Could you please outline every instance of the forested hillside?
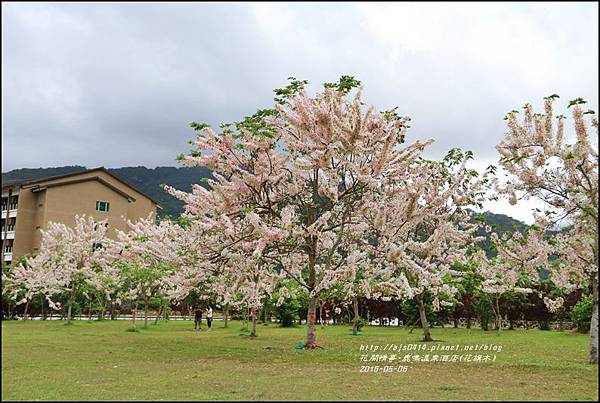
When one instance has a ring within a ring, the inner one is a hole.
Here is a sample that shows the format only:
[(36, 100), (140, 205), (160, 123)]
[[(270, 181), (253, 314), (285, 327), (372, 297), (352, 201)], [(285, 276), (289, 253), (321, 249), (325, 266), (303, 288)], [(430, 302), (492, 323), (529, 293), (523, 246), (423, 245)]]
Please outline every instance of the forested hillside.
[[(168, 194), (161, 188), (160, 184), (167, 184), (181, 190), (191, 191), (191, 184), (196, 183), (206, 186), (200, 179), (210, 176), (210, 172), (207, 168), (167, 167), (147, 168), (142, 166), (134, 167), (111, 168), (109, 171), (135, 187), (159, 201), (163, 208), (158, 210), (159, 217), (170, 216), (174, 218), (183, 212), (183, 203)], [(65, 166), (63, 167), (41, 168), (34, 169), (26, 168), (13, 170), (2, 174), (2, 181), (22, 179), (34, 179), (52, 176), (62, 175), (87, 169), (83, 166)], [(484, 217), (486, 222), (498, 233), (506, 232), (522, 231), (528, 226), (520, 221), (503, 214), (496, 214), (489, 212), (482, 213), (472, 213)]]

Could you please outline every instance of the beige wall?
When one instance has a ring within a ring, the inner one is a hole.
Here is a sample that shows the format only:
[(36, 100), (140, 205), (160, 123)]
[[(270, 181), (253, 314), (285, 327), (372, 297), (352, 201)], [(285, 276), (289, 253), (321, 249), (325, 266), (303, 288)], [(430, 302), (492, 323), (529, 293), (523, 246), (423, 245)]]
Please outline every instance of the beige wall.
[(38, 206), (39, 195), (31, 192), (20, 190), (18, 197), (18, 205), (15, 229), (15, 237), (13, 247), (13, 261), (18, 257), (31, 252), (33, 247), (34, 235), (34, 230), (38, 216), (43, 215), (42, 212), (38, 212)]
[(34, 252), (38, 249), (41, 242), (42, 236), (40, 230), (45, 227), (46, 223), (46, 208), (45, 210), (46, 203), (47, 193), (48, 192), (44, 191), (33, 193), (33, 194), (37, 195), (37, 209), (36, 214), (34, 220), (34, 225), (31, 229), (32, 233), (32, 241), (30, 246), (28, 250)]
[[(46, 198), (44, 224), (44, 229), (50, 221), (63, 223), (71, 227), (75, 225), (75, 214), (90, 216), (99, 221), (108, 219), (109, 227), (109, 236), (114, 236), (114, 230), (117, 229), (125, 230), (129, 202), (124, 196), (107, 187), (103, 184), (97, 181), (89, 181), (68, 185), (48, 188), (45, 192), (47, 193)], [(103, 201), (111, 203), (108, 212), (96, 211), (96, 201)]]
[[(20, 256), (31, 253), (40, 247), (41, 239), (40, 229), (45, 229), (50, 221), (63, 223), (70, 226), (75, 224), (75, 216), (84, 214), (93, 217), (98, 220), (108, 219), (110, 237), (115, 237), (115, 229), (126, 230), (126, 219), (134, 221), (147, 216), (151, 212), (156, 216), (156, 204), (147, 197), (102, 171), (93, 171), (87, 173), (36, 183), (39, 187), (88, 178), (99, 177), (137, 200), (129, 202), (126, 196), (114, 190), (97, 180), (92, 180), (55, 186), (35, 192), (29, 187), (22, 188), (19, 193), (19, 202), (15, 230), (15, 239), (13, 247), (13, 261)], [(110, 202), (109, 212), (96, 211), (96, 201)]]

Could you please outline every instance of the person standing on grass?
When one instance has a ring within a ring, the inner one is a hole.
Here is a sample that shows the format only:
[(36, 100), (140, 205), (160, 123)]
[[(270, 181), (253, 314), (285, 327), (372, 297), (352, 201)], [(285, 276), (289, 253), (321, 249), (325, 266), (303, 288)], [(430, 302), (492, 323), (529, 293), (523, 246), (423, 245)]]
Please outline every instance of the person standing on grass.
[(202, 310), (200, 306), (196, 306), (195, 313), (195, 326), (194, 330), (201, 330), (202, 312)]
[(211, 327), (212, 321), (213, 311), (211, 307), (212, 306), (208, 306), (207, 312), (207, 316), (206, 320), (207, 320), (208, 331), (212, 330), (211, 329)]
[(339, 315), (340, 315), (342, 311), (340, 307), (336, 307), (334, 310), (334, 324), (339, 323)]

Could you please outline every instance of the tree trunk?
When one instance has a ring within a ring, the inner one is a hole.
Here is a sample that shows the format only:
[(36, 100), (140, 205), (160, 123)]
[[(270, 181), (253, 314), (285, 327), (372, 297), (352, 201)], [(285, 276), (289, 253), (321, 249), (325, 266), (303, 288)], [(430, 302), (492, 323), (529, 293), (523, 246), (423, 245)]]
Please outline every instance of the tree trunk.
[(46, 320), (46, 315), (44, 309), (44, 298), (45, 297), (41, 296), (41, 312), (42, 320)]
[(104, 315), (106, 308), (106, 298), (104, 298), (103, 297), (102, 302), (100, 305), (100, 311), (99, 311), (97, 320), (100, 321), (104, 320)]
[(309, 300), (309, 303), (307, 317), (307, 340), (305, 344), (306, 348), (315, 348), (317, 344), (316, 343), (316, 328), (315, 323), (316, 317), (316, 313), (317, 297), (311, 296)]
[(256, 309), (252, 308), (251, 312), (252, 324), (252, 328), (250, 336), (252, 337), (256, 337), (257, 335), (256, 330), (257, 318), (257, 314)]
[(162, 315), (165, 310), (165, 302), (163, 298), (161, 296), (160, 301), (160, 305), (158, 308), (158, 312), (156, 315), (156, 319), (154, 319), (154, 324), (157, 325), (158, 325), (158, 321), (160, 320)]
[(269, 318), (268, 310), (268, 306), (266, 302), (263, 309), (264, 311), (264, 323), (268, 323), (268, 316)]
[(318, 313), (318, 321), (315, 322), (318, 323), (322, 325), (322, 307), (320, 303), (318, 301), (317, 303), (319, 315)]
[(69, 324), (71, 323), (72, 315), (72, 300), (69, 300), (68, 306), (67, 319), (67, 324)]
[[(360, 318), (359, 311), (359, 307), (357, 295), (353, 297), (353, 301), (354, 317), (352, 330), (354, 336), (358, 334)], [(380, 319), (380, 325), (381, 323), (381, 317)]]
[(137, 303), (132, 310), (132, 329), (135, 330), (136, 330), (136, 317)]
[[(305, 348), (309, 349), (313, 349), (317, 347), (316, 338), (316, 328), (315, 324), (316, 306), (319, 295), (315, 295), (316, 281), (316, 271), (315, 267), (317, 259), (316, 258), (318, 240), (316, 236), (312, 235), (305, 238), (307, 248), (308, 262), (308, 278), (307, 287), (309, 294), (309, 302), (307, 316), (307, 336)], [(313, 169), (312, 192), (312, 201), (308, 208), (306, 223), (309, 227), (317, 220), (316, 211), (319, 201), (318, 184), (319, 178), (318, 173), (318, 169)]]
[(114, 309), (114, 304), (112, 300), (110, 302), (110, 321), (115, 320)]
[(499, 296), (496, 296), (496, 307), (495, 311), (496, 315), (496, 328), (498, 332), (499, 334), (502, 328), (502, 318), (500, 313), (499, 302)]
[(466, 328), (469, 329), (471, 328), (471, 317), (467, 317)]
[(88, 321), (91, 321), (92, 313), (92, 299), (90, 299), (88, 310)]
[(23, 320), (27, 320), (28, 318), (28, 309), (30, 301), (28, 299), (27, 301), (24, 309), (24, 313)]
[(147, 328), (148, 318), (148, 296), (145, 296), (144, 299), (144, 323), (143, 328)]
[(418, 303), (420, 319), (423, 330), (423, 332), (424, 336), (423, 341), (433, 341), (433, 339), (430, 333), (429, 329), (429, 325), (427, 320), (426, 315), (425, 307), (423, 302), (423, 298), (422, 294), (415, 296), (415, 300), (416, 299)]
[(158, 313), (157, 314), (154, 323), (154, 325), (157, 325), (162, 313), (163, 309), (163, 303), (162, 298), (161, 300)]
[[(313, 294), (316, 284), (316, 271), (315, 267), (316, 261), (316, 252), (317, 242), (316, 238), (311, 236), (308, 243), (310, 246), (310, 250), (308, 254), (308, 282), (309, 302), (307, 314), (307, 337), (305, 345), (305, 348), (309, 349), (313, 349), (317, 347), (316, 338), (316, 328), (315, 324), (316, 314), (316, 308), (318, 296)], [(314, 222), (314, 218), (311, 211), (309, 214), (309, 221)], [(316, 189), (314, 189), (313, 199), (316, 200)]]
[(224, 319), (224, 328), (227, 328), (228, 326), (228, 306), (225, 306), (224, 309), (223, 313)]
[(598, 273), (593, 273), (592, 284), (592, 290), (593, 302), (591, 323), (590, 332), (590, 342), (589, 359), (589, 363), (597, 365), (598, 363), (598, 277)]

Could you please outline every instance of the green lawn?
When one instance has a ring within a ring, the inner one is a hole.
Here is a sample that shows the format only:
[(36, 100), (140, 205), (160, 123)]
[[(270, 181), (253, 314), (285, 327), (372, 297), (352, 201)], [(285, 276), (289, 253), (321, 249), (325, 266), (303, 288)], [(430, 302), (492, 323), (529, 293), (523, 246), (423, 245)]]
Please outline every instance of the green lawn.
[[(242, 324), (234, 321), (226, 330), (220, 322), (214, 323), (212, 332), (195, 332), (191, 321), (164, 322), (136, 333), (126, 331), (130, 323), (124, 321), (78, 322), (68, 327), (59, 321), (10, 321), (2, 323), (2, 400), (145, 400), (200, 400), (207, 399), (240, 400), (258, 399), (265, 400), (514, 400), (596, 400), (598, 395), (597, 367), (587, 364), (588, 336), (570, 332), (528, 330), (504, 331), (500, 334), (473, 329), (433, 328), (432, 335), (447, 345), (497, 344), (503, 347), (495, 362), (479, 363), (423, 362), (406, 364), (410, 368), (404, 373), (360, 373), (360, 344), (420, 343), (418, 328), (411, 335), (406, 328), (367, 326), (361, 336), (352, 336), (349, 326), (318, 327), (319, 341), (324, 348), (310, 351), (296, 350), (294, 344), (304, 339), (305, 327), (283, 329), (273, 325), (258, 327), (259, 338), (250, 338), (241, 334)], [(371, 365), (399, 365), (386, 363), (361, 363)]]

